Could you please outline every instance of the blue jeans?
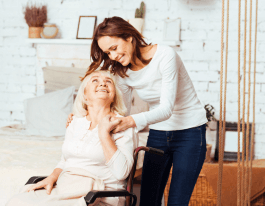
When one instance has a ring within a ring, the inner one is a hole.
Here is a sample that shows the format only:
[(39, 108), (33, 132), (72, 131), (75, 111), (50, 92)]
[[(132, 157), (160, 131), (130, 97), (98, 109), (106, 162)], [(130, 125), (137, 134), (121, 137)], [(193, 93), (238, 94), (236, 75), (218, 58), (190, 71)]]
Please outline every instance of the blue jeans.
[(140, 206), (161, 206), (162, 197), (168, 178), (171, 166), (173, 165), (172, 177), (169, 194), (168, 202), (168, 206), (188, 206), (189, 201), (198, 177), (205, 159), (206, 149), (206, 142), (205, 138), (206, 124), (200, 126), (183, 130), (171, 131), (150, 130), (148, 139), (147, 146), (156, 148), (165, 151), (164, 156), (160, 156), (155, 154), (145, 153), (142, 176), (140, 202)]

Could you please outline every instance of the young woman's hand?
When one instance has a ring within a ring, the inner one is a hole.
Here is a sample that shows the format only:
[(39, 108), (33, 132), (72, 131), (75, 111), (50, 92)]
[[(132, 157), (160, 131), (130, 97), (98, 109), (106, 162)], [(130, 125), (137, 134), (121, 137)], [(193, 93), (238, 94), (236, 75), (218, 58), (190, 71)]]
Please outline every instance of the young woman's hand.
[(98, 129), (99, 133), (99, 137), (102, 137), (110, 135), (111, 131), (122, 121), (119, 119), (113, 119), (115, 118), (110, 116), (112, 115), (108, 115), (106, 116), (99, 122)]
[(74, 114), (72, 113), (71, 112), (68, 116), (67, 120), (66, 127), (67, 128), (73, 119)]
[(57, 178), (52, 176), (51, 174), (50, 176), (49, 176), (43, 180), (31, 186), (27, 189), (27, 193), (28, 192), (39, 189), (44, 188), (47, 190), (48, 191), (46, 191), (49, 196), (51, 192), (53, 188), (53, 187), (57, 180)]
[(126, 129), (136, 127), (136, 125), (134, 119), (130, 116), (126, 116), (128, 117), (113, 117), (113, 120), (118, 120), (119, 118), (120, 122), (115, 128), (112, 132), (113, 134), (114, 132), (114, 134), (119, 132), (121, 131), (125, 131)]

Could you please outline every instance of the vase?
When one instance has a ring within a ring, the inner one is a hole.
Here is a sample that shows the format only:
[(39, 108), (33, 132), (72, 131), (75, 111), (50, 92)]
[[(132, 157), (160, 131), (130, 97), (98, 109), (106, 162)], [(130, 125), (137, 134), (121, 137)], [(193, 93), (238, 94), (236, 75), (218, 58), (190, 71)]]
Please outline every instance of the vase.
[(42, 27), (29, 27), (29, 31), (28, 36), (30, 38), (41, 38), (41, 35), (40, 34), (42, 30)]
[(134, 25), (135, 30), (136, 28), (141, 34), (142, 32), (144, 23), (144, 19), (140, 18), (133, 18), (135, 19), (130, 19), (129, 22), (133, 27)]

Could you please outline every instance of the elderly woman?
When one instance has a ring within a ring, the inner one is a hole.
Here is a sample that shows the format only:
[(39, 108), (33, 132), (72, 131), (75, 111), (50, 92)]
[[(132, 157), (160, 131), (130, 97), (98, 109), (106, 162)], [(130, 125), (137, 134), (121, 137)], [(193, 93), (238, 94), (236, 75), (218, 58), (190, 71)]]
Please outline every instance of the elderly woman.
[[(45, 179), (34, 185), (26, 185), (21, 193), (13, 197), (7, 204), (9, 206), (39, 205), (56, 206), (65, 205), (63, 206), (85, 205), (84, 197), (91, 189), (110, 190), (125, 189), (125, 180), (129, 174), (133, 164), (133, 152), (137, 144), (134, 132), (132, 128), (126, 130), (118, 133), (112, 134), (112, 130), (120, 123), (120, 120), (113, 120), (114, 117), (122, 117), (126, 111), (122, 98), (121, 93), (115, 85), (115, 81), (108, 71), (95, 71), (84, 78), (79, 89), (74, 105), (74, 116), (72, 121), (66, 131), (65, 138), (62, 148), (62, 155), (61, 160), (52, 173)], [(92, 205), (111, 205), (119, 206), (124, 205), (125, 199), (120, 197), (115, 197), (111, 198), (103, 198)]]

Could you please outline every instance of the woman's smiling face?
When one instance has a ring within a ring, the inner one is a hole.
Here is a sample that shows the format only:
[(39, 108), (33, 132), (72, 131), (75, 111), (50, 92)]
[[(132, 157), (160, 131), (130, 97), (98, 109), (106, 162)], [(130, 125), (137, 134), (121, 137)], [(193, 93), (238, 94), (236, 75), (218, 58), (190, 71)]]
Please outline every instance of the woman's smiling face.
[(95, 72), (92, 76), (90, 80), (88, 82), (85, 88), (85, 92), (84, 92), (86, 99), (88, 102), (88, 104), (94, 100), (99, 99), (103, 99), (110, 104), (113, 102), (115, 95), (115, 88), (114, 81), (107, 75), (103, 73), (97, 72)]
[(100, 37), (98, 41), (98, 44), (102, 51), (106, 53), (112, 61), (113, 60), (114, 60), (120, 63), (124, 66), (128, 66), (131, 61), (132, 61), (133, 47), (131, 41), (132, 43), (132, 37), (129, 37), (126, 41), (121, 38), (116, 37), (104, 36), (102, 37)]

